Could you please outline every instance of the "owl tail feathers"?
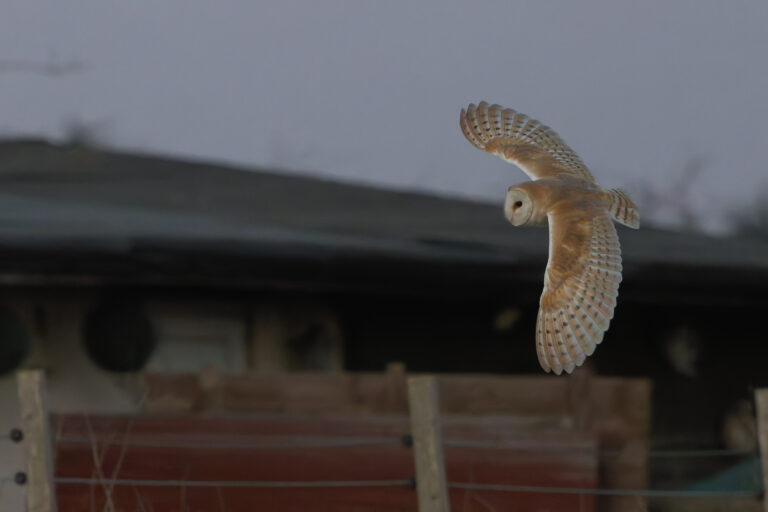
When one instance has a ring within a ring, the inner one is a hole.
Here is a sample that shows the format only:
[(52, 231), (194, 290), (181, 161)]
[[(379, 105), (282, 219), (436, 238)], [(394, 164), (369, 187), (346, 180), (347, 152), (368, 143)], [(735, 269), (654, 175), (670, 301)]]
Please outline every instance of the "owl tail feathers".
[(611, 189), (607, 191), (610, 199), (609, 211), (613, 219), (619, 223), (634, 229), (638, 229), (640, 225), (639, 209), (632, 201), (624, 190), (620, 189)]

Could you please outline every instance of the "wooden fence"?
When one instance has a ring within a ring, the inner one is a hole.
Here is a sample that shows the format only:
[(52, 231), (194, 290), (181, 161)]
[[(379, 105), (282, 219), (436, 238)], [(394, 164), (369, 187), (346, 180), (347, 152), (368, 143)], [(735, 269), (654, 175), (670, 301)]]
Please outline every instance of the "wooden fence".
[[(26, 464), (13, 478), (26, 490), (26, 511), (56, 511), (57, 497), (61, 512), (88, 510), (179, 510), (180, 503), (190, 510), (248, 510), (291, 502), (296, 510), (314, 503), (326, 510), (458, 510), (549, 509), (622, 511), (645, 510), (645, 498), (665, 495), (648, 489), (647, 467), (650, 402), (650, 383), (641, 379), (617, 379), (578, 375), (573, 378), (469, 376), (408, 376), (397, 366), (384, 374), (229, 376), (209, 373), (193, 376), (148, 375), (143, 378), (146, 412), (138, 416), (49, 415), (46, 407), (44, 375), (33, 371), (18, 373), (19, 398), (22, 404), (18, 441), (25, 446)], [(762, 453), (767, 452), (768, 390), (757, 391)], [(187, 473), (173, 473), (173, 467), (187, 468)], [(243, 455), (256, 449), (258, 457)]]

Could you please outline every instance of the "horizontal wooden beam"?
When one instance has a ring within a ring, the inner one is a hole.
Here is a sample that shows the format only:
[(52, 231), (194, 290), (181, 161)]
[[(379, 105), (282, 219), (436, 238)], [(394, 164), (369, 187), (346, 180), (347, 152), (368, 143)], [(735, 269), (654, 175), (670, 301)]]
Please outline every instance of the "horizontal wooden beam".
[[(141, 393), (145, 398), (145, 407), (151, 412), (190, 412), (199, 410), (266, 413), (326, 414), (408, 414), (404, 370), (393, 364), (388, 373), (286, 373), (270, 375), (232, 375), (210, 372), (183, 375), (147, 374), (141, 378)], [(439, 389), (440, 408), (443, 416), (525, 416), (535, 420), (560, 422), (589, 410), (589, 427), (606, 432), (611, 437), (645, 439), (649, 434), (651, 406), (651, 387), (649, 379), (633, 378), (590, 377), (588, 393), (578, 401), (574, 401), (572, 380), (568, 378), (545, 376), (452, 375), (436, 376)], [(621, 427), (616, 429), (617, 420), (621, 420)]]

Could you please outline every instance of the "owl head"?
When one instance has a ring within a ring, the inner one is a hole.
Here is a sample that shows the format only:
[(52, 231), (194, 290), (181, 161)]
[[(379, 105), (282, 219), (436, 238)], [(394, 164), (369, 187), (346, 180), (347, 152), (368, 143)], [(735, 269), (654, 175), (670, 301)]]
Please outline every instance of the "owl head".
[(504, 209), (505, 216), (510, 223), (515, 226), (521, 226), (530, 222), (534, 212), (534, 204), (527, 192), (520, 188), (514, 187), (510, 187), (507, 192)]

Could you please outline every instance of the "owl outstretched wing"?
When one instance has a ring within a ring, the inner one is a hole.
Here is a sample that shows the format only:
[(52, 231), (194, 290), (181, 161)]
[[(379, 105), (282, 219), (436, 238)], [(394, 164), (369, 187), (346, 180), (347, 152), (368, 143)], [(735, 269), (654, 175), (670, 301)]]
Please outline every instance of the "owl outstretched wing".
[(547, 265), (537, 322), (536, 338), (538, 359), (543, 369), (559, 374), (564, 370), (570, 374), (576, 366), (580, 366), (602, 340), (612, 318), (617, 299), (622, 270), (620, 244), (610, 215), (606, 210), (597, 207), (549, 213), (549, 260)]
[(570, 174), (590, 182), (595, 182), (594, 178), (580, 158), (551, 128), (512, 109), (507, 109), (495, 104), (490, 106), (484, 101), (478, 105), (470, 104), (466, 110), (462, 109), (460, 115), (460, 126), (466, 138), (475, 146), (518, 166), (533, 180), (563, 174)]

